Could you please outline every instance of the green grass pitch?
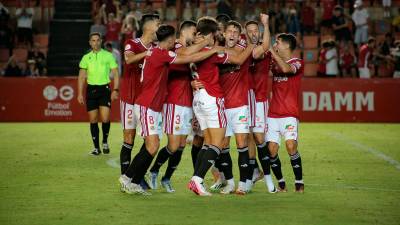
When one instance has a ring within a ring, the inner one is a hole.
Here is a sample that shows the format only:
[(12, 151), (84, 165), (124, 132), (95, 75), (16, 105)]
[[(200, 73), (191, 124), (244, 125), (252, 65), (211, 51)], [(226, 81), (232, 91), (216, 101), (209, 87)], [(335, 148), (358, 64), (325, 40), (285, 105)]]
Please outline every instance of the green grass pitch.
[[(152, 191), (153, 195), (145, 197), (120, 193), (117, 182), (120, 170), (114, 167), (119, 161), (119, 153), (122, 135), (120, 124), (112, 123), (110, 138), (111, 154), (95, 157), (87, 155), (92, 147), (87, 123), (0, 123), (0, 225), (17, 225), (71, 224), (76, 225), (99, 224), (112, 225), (125, 224), (138, 225), (142, 224), (161, 225), (190, 225), (283, 224), (319, 225), (326, 224), (355, 225), (360, 224), (400, 225), (400, 124), (348, 124), (304, 123), (300, 124), (299, 150), (302, 156), (304, 170), (305, 194), (297, 194), (293, 192), (293, 176), (286, 150), (282, 147), (280, 154), (283, 166), (283, 172), (288, 184), (289, 193), (268, 194), (263, 182), (257, 183), (252, 193), (245, 196), (215, 194), (211, 197), (199, 197), (188, 191), (186, 185), (192, 173), (189, 145), (185, 150), (182, 161), (173, 178), (173, 184), (177, 191), (174, 195), (166, 193), (161, 190)], [(237, 182), (236, 149), (232, 148), (235, 177)], [(142, 142), (138, 137), (133, 153), (136, 154)], [(208, 174), (207, 185), (211, 186), (211, 178)]]

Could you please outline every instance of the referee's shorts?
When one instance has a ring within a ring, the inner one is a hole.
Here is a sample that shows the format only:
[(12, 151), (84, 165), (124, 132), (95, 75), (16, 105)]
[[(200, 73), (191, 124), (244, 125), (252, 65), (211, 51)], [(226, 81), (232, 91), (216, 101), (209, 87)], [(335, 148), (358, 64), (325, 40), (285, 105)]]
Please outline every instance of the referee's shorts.
[(99, 109), (100, 106), (103, 106), (111, 108), (111, 91), (110, 86), (109, 84), (103, 85), (92, 85), (88, 84), (87, 86), (86, 95), (86, 107), (88, 112), (94, 110)]

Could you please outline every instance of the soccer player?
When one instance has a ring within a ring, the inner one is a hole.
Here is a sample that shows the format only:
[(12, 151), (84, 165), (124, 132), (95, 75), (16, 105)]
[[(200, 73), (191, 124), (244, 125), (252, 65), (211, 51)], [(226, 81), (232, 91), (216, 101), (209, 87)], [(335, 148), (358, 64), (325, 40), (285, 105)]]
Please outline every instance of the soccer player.
[(278, 181), (280, 191), (286, 191), (286, 185), (281, 172), (281, 164), (278, 155), (278, 151), (282, 135), (285, 139), (285, 143), (287, 151), (290, 157), (291, 163), (295, 177), (295, 192), (304, 192), (304, 185), (302, 175), (302, 164), (300, 154), (297, 149), (297, 145), (299, 118), (299, 101), (300, 85), (304, 70), (304, 65), (303, 60), (293, 57), (293, 52), (296, 48), (296, 37), (291, 34), (282, 33), (276, 36), (276, 42), (270, 50), (272, 56), (273, 62), (271, 66), (271, 70), (273, 74), (272, 93), (272, 97), (267, 122), (268, 128), (266, 140), (269, 144), (271, 167)]
[(133, 147), (138, 121), (134, 113), (134, 101), (139, 94), (141, 89), (140, 78), (144, 60), (147, 52), (154, 46), (153, 42), (157, 40), (155, 34), (160, 24), (159, 15), (147, 14), (142, 16), (141, 27), (142, 34), (140, 38), (130, 39), (126, 41), (124, 51), (125, 60), (124, 69), (124, 73), (121, 79), (121, 94), (120, 105), (121, 121), (123, 128), (123, 144), (121, 148), (120, 155), (121, 179), (126, 179), (125, 173), (131, 161), (131, 152)]
[[(160, 167), (168, 160), (168, 166), (161, 180), (161, 185), (170, 193), (175, 192), (171, 184), (170, 180), (174, 171), (180, 162), (184, 148), (186, 144), (186, 139), (191, 130), (193, 114), (192, 105), (193, 95), (190, 83), (191, 79), (191, 71), (188, 65), (171, 65), (168, 77), (168, 94), (166, 102), (164, 105), (163, 114), (164, 132), (168, 137), (168, 144), (160, 150), (150, 172), (149, 176), (150, 180), (149, 184), (152, 189), (158, 189), (157, 179)], [(193, 45), (196, 33), (196, 22), (192, 21), (183, 21), (180, 26), (179, 39), (175, 42), (175, 46), (172, 50), (176, 53), (182, 55), (190, 55), (199, 51), (208, 44), (209, 40), (205, 40)]]
[[(78, 95), (77, 99), (80, 104), (84, 105), (83, 91), (85, 80), (87, 78), (86, 99), (86, 106), (89, 117), (91, 134), (94, 147), (90, 154), (93, 155), (97, 155), (101, 154), (99, 143), (99, 130), (98, 126), (99, 116), (102, 123), (102, 130), (103, 134), (102, 147), (104, 154), (108, 154), (110, 150), (107, 142), (110, 128), (110, 115), (111, 101), (118, 99), (119, 76), (118, 71), (118, 66), (113, 55), (109, 52), (101, 48), (101, 35), (98, 33), (91, 33), (89, 36), (89, 43), (91, 47), (91, 51), (83, 56), (79, 65), (80, 68), (78, 80)], [(111, 69), (114, 79), (114, 89), (111, 91), (109, 74)]]
[[(270, 173), (270, 166), (268, 145), (265, 141), (265, 134), (267, 130), (268, 100), (268, 81), (271, 59), (271, 55), (268, 51), (270, 43), (270, 34), (268, 26), (268, 19), (264, 25), (264, 31), (263, 40), (260, 40), (259, 24), (255, 21), (248, 21), (245, 25), (247, 35), (249, 40), (253, 43), (259, 45), (265, 44), (262, 49), (256, 48), (253, 53), (253, 60), (250, 66), (250, 75), (253, 81), (252, 83), (255, 96), (255, 121), (255, 126), (251, 127), (252, 138), (257, 146), (258, 158), (262, 167), (262, 173), (258, 173), (258, 167), (256, 161), (256, 154), (250, 154), (250, 165), (253, 170), (253, 183), (257, 180), (258, 176), (264, 174), (264, 178), (267, 188), (270, 193), (276, 192)], [(252, 141), (249, 144), (249, 153), (252, 145)]]
[[(162, 117), (161, 112), (168, 93), (167, 86), (169, 64), (186, 64), (203, 60), (221, 50), (221, 48), (214, 48), (209, 51), (200, 52), (190, 55), (178, 55), (174, 52), (170, 51), (175, 45), (175, 29), (169, 25), (163, 25), (158, 28), (156, 34), (159, 45), (147, 54), (144, 62), (141, 76), (142, 90), (135, 100), (134, 111), (141, 124), (141, 136), (144, 137), (144, 143), (139, 152), (132, 161), (126, 173), (131, 182), (120, 179), (120, 183), (126, 193), (132, 194), (133, 193), (149, 195), (139, 184), (150, 165), (153, 158), (157, 153), (159, 146), (161, 131)], [(211, 40), (209, 37), (205, 39)]]
[[(205, 87), (195, 91), (193, 102), (193, 109), (197, 119), (204, 134), (204, 144), (197, 157), (194, 174), (188, 185), (189, 189), (198, 195), (205, 196), (212, 195), (204, 188), (203, 180), (208, 170), (215, 162), (222, 149), (226, 127), (226, 118), (225, 114), (223, 92), (219, 82), (219, 72), (218, 65), (228, 63), (240, 65), (244, 63), (253, 50), (254, 45), (250, 45), (239, 55), (231, 55), (226, 53), (214, 55), (206, 60), (197, 63), (197, 75), (196, 79), (200, 81)], [(214, 38), (219, 26), (214, 18), (208, 17), (199, 18), (197, 25), (197, 31), (202, 35), (207, 35), (211, 34)], [(206, 52), (211, 50), (210, 45), (202, 50)]]

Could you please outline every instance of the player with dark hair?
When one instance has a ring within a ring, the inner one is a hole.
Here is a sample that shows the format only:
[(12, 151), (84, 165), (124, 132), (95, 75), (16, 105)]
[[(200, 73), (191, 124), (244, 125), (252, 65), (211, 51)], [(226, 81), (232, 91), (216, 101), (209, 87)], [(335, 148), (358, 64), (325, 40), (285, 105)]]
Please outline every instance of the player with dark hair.
[[(268, 47), (260, 51), (254, 51), (253, 56), (254, 58), (250, 66), (250, 76), (252, 80), (255, 102), (253, 107), (255, 107), (254, 112), (255, 122), (254, 126), (250, 129), (252, 134), (250, 140), (249, 146), (250, 158), (250, 165), (253, 170), (252, 175), (253, 173), (252, 181), (255, 182), (264, 173), (264, 180), (269, 192), (273, 194), (276, 190), (270, 173), (270, 163), (268, 145), (265, 140), (265, 135), (267, 131), (268, 100), (268, 83), (271, 59), (271, 54)], [(267, 28), (264, 32), (263, 40), (260, 40), (259, 24), (255, 21), (248, 21), (245, 25), (247, 37), (253, 43), (259, 45), (266, 42), (270, 43), (270, 36), (268, 26), (264, 25), (264, 29)], [(252, 153), (251, 150), (255, 144), (257, 147), (258, 157), (263, 171), (259, 173), (256, 159), (256, 152)]]
[(126, 40), (124, 50), (124, 57), (125, 61), (124, 68), (124, 73), (121, 78), (121, 94), (120, 105), (121, 121), (123, 129), (123, 144), (121, 148), (120, 155), (121, 176), (119, 180), (129, 180), (125, 175), (131, 161), (131, 153), (133, 146), (136, 133), (136, 128), (139, 122), (134, 113), (134, 103), (141, 90), (140, 78), (145, 56), (150, 49), (154, 46), (153, 42), (157, 40), (156, 36), (156, 32), (160, 24), (159, 15), (147, 14), (142, 16), (141, 25), (142, 35), (138, 38)]
[(167, 87), (169, 64), (185, 64), (193, 62), (201, 61), (214, 54), (222, 48), (214, 48), (209, 51), (196, 53), (191, 55), (178, 55), (174, 52), (170, 51), (175, 45), (175, 28), (169, 25), (161, 25), (157, 30), (156, 34), (159, 45), (147, 53), (143, 65), (141, 77), (142, 88), (141, 93), (136, 97), (134, 108), (135, 114), (140, 122), (141, 128), (141, 136), (144, 137), (144, 142), (138, 154), (135, 156), (126, 172), (126, 176), (131, 180), (127, 181), (123, 180), (119, 182), (127, 194), (134, 194), (150, 195), (139, 184), (141, 180), (144, 176), (159, 148), (161, 131), (162, 117), (161, 111), (166, 100), (168, 92), (168, 87)]
[[(199, 81), (205, 87), (195, 91), (193, 102), (193, 109), (197, 119), (204, 134), (204, 143), (202, 149), (198, 152), (194, 174), (188, 185), (189, 189), (198, 195), (205, 196), (212, 195), (204, 188), (203, 180), (208, 170), (215, 162), (223, 147), (226, 128), (226, 118), (224, 104), (224, 94), (219, 81), (219, 72), (218, 65), (228, 63), (242, 65), (252, 52), (254, 46), (250, 45), (239, 55), (226, 53), (215, 55), (201, 62), (197, 63), (197, 76), (194, 78)], [(215, 38), (218, 28), (216, 20), (210, 17), (203, 17), (198, 20), (197, 26), (197, 30), (200, 35), (211, 35)], [(210, 51), (210, 46), (203, 48), (204, 52)]]
[[(164, 133), (168, 135), (168, 144), (160, 150), (154, 163), (150, 170), (149, 177), (150, 181), (149, 184), (152, 189), (158, 189), (158, 182), (157, 180), (160, 167), (168, 160), (168, 166), (161, 180), (161, 185), (170, 193), (175, 191), (172, 186), (170, 180), (174, 171), (180, 162), (186, 143), (186, 139), (191, 130), (193, 114), (192, 105), (193, 96), (190, 84), (191, 78), (191, 71), (187, 63), (182, 65), (171, 65), (169, 70), (168, 81), (168, 96), (164, 105), (163, 114)], [(179, 38), (176, 40), (174, 48), (170, 50), (180, 55), (190, 55), (199, 51), (209, 43), (209, 40), (204, 40), (196, 44), (193, 44), (196, 34), (196, 22), (188, 20), (181, 23), (179, 31)]]
[[(102, 42), (100, 33), (91, 33), (89, 36), (89, 43), (91, 47), (91, 51), (83, 56), (79, 64), (80, 67), (78, 81), (78, 95), (77, 99), (80, 104), (84, 104), (86, 101), (86, 108), (88, 113), (90, 124), (90, 128), (94, 149), (89, 153), (92, 155), (97, 155), (101, 154), (99, 139), (99, 130), (98, 125), (99, 119), (102, 123), (102, 130), (103, 134), (102, 147), (104, 154), (108, 154), (110, 151), (108, 144), (108, 139), (110, 127), (110, 115), (111, 101), (118, 99), (119, 76), (118, 71), (118, 66), (113, 55), (100, 47)], [(109, 73), (113, 72), (114, 82), (114, 86), (111, 92)], [(84, 101), (83, 92), (85, 80), (87, 80), (86, 98)]]
[(266, 140), (269, 144), (271, 167), (278, 181), (279, 191), (286, 191), (286, 186), (281, 169), (281, 163), (278, 156), (278, 151), (282, 135), (285, 139), (286, 148), (291, 160), (291, 163), (295, 177), (295, 192), (304, 192), (304, 184), (302, 176), (302, 164), (300, 155), (297, 148), (298, 144), (299, 106), (300, 83), (304, 72), (304, 65), (303, 60), (294, 57), (293, 52), (296, 48), (297, 41), (295, 35), (282, 33), (276, 36), (276, 42), (270, 51), (272, 56), (273, 61), (271, 66), (271, 70), (273, 74), (272, 93), (272, 97), (267, 122), (268, 128)]

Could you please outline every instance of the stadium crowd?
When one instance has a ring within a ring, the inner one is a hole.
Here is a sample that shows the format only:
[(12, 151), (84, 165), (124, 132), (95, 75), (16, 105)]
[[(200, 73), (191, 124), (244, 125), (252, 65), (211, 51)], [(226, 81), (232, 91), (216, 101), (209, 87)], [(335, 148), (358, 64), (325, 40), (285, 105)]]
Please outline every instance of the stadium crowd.
[[(368, 37), (375, 37), (375, 44), (370, 49), (372, 53), (368, 65), (371, 69), (371, 75), (378, 77), (398, 77), (400, 73), (399, 43), (400, 35), (400, 0), (394, 0), (256, 0), (241, 0), (237, 1), (227, 0), (162, 0), (92, 0), (92, 11), (93, 25), (90, 32), (100, 32), (108, 43), (105, 47), (112, 51), (120, 65), (121, 59), (120, 48), (127, 39), (135, 37), (138, 31), (138, 22), (143, 14), (153, 12), (159, 14), (161, 19), (166, 23), (177, 27), (180, 21), (190, 19), (195, 20), (205, 15), (214, 16), (221, 14), (226, 14), (231, 18), (242, 22), (254, 19), (261, 12), (267, 12), (271, 18), (270, 30), (273, 35), (283, 32), (295, 34), (301, 47), (297, 52), (298, 56), (303, 57), (306, 63), (305, 76), (313, 76), (318, 75), (324, 77), (356, 77), (360, 74), (358, 68), (361, 43), (367, 43)], [(6, 76), (31, 76), (46, 75), (46, 59), (48, 39), (48, 35), (36, 35), (42, 24), (34, 21), (38, 16), (39, 6), (44, 1), (20, 0), (13, 6), (8, 7), (0, 3), (0, 74)], [(359, 26), (364, 20), (367, 24)]]

